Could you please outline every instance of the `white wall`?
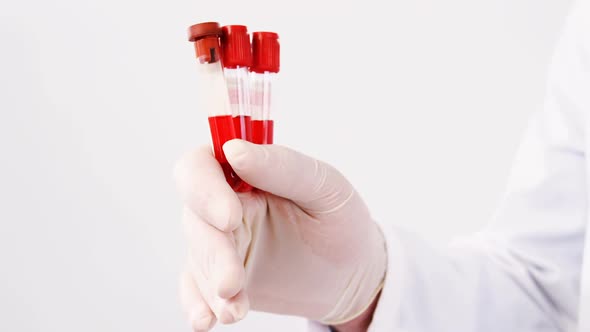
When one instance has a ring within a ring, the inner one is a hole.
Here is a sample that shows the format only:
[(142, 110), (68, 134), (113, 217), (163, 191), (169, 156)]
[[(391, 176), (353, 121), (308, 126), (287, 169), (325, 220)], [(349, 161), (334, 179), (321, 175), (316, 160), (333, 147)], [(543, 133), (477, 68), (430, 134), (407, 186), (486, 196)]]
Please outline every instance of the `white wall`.
[[(518, 141), (528, 117), (542, 102), (545, 72), (568, 2), (553, 0), (502, 0), (330, 1), (304, 0), (287, 2), (264, 0), (243, 1), (35, 0), (0, 2), (0, 331), (145, 331), (188, 331), (177, 300), (176, 283), (185, 248), (180, 226), (180, 208), (171, 177), (172, 164), (183, 151), (209, 141), (205, 115), (195, 108), (195, 70), (192, 46), (186, 40), (185, 27), (202, 20), (218, 20), (225, 24), (238, 23), (281, 33), (283, 108), (277, 113), (276, 140), (328, 161), (340, 168), (357, 186), (378, 219), (410, 228), (437, 242), (478, 229), (489, 218), (501, 194)], [(302, 321), (252, 312), (242, 323), (216, 331), (299, 331)]]

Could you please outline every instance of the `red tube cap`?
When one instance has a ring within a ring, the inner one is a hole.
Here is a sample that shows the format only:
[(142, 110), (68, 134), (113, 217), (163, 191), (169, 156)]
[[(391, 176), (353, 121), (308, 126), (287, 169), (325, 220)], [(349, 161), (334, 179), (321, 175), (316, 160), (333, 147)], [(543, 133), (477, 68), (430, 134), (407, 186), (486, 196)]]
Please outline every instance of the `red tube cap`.
[(227, 68), (235, 68), (239, 66), (244, 67), (249, 67), (252, 62), (252, 53), (250, 39), (246, 26), (242, 25), (230, 25), (222, 27), (221, 45), (223, 52), (223, 66)]
[(188, 30), (189, 37), (189, 41), (192, 42), (198, 41), (198, 40), (208, 36), (221, 36), (221, 29), (219, 23), (215, 22), (203, 22), (205, 23), (200, 23), (190, 26)]
[(252, 65), (250, 68), (251, 71), (259, 73), (269, 72), (278, 73), (280, 69), (280, 47), (278, 34), (273, 32), (253, 32), (252, 47)]
[(221, 34), (221, 28), (217, 22), (206, 22), (193, 25), (188, 29), (189, 41), (194, 42), (196, 55), (200, 61), (208, 63), (216, 62), (220, 60), (220, 53), (219, 37)]

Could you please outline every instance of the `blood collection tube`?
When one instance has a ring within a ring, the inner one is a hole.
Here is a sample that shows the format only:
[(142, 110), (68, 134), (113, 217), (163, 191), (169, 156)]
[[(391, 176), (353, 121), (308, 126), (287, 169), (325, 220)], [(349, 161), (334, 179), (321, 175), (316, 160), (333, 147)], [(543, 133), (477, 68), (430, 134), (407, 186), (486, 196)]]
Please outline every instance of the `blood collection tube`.
[(222, 148), (224, 143), (232, 139), (239, 138), (234, 127), (234, 122), (229, 100), (227, 88), (221, 63), (220, 38), (222, 31), (218, 23), (214, 22), (207, 22), (193, 25), (189, 29), (189, 40), (194, 43), (198, 66), (199, 90), (199, 100), (202, 108), (207, 109), (214, 154), (221, 166), (227, 181), (234, 190), (240, 192), (251, 190), (251, 186), (241, 180), (231, 168), (225, 156)]
[(280, 47), (278, 34), (271, 32), (254, 32), (252, 39), (252, 65), (250, 66), (251, 78), (250, 91), (251, 89), (250, 99), (252, 118), (252, 142), (259, 144), (273, 144), (274, 124), (271, 108), (274, 107), (273, 96), (273, 85), (280, 68)]
[(247, 31), (247, 27), (242, 25), (230, 25), (222, 27), (221, 45), (222, 49), (222, 62), (229, 95), (230, 104), (234, 120), (237, 137), (251, 142), (251, 122), (249, 79), (249, 73), (248, 68), (251, 64), (252, 60), (252, 55), (250, 37)]

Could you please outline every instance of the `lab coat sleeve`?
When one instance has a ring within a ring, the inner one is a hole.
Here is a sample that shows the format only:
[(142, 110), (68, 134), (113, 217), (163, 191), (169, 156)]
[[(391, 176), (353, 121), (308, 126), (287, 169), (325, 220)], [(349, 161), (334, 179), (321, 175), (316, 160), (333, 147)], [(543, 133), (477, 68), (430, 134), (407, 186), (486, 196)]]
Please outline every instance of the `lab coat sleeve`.
[[(590, 111), (590, 25), (589, 2), (580, 2), (570, 16), (562, 37), (557, 48), (549, 75), (545, 105), (533, 118), (521, 144), (506, 192), (496, 213), (487, 227), (473, 236), (455, 241), (449, 246), (437, 248), (409, 233), (394, 227), (383, 227), (387, 237), (389, 264), (385, 284), (369, 331), (381, 332), (399, 331), (416, 332), (506, 332), (571, 331), (576, 325), (580, 286), (580, 274), (587, 217), (587, 180), (585, 160), (587, 116)], [(328, 331), (312, 323), (317, 331)], [(434, 220), (439, 224), (445, 220)]]
[(388, 240), (390, 259), (386, 284), (371, 327), (371, 331), (400, 331), (419, 332), (442, 331), (454, 332), (541, 331), (570, 331), (576, 326), (580, 288), (580, 277), (587, 219), (587, 182), (585, 152), (588, 142), (585, 134), (590, 110), (590, 14), (588, 2), (580, 2), (571, 13), (555, 53), (548, 80), (546, 100), (543, 109), (533, 117), (519, 150), (505, 195), (489, 225), (479, 233), (467, 238), (455, 241), (447, 248), (435, 248), (412, 235), (397, 229), (388, 229)]

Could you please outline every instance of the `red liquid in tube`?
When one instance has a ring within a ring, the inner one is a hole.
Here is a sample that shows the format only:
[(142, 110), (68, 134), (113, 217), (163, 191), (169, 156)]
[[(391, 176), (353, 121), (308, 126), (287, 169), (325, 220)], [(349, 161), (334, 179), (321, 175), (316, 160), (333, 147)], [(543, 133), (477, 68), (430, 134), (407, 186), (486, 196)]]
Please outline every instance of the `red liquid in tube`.
[(233, 119), (231, 115), (225, 115), (223, 116), (216, 116), (208, 118), (214, 152), (215, 157), (221, 165), (226, 176), (226, 178), (233, 180), (231, 168), (226, 158), (222, 148), (224, 143), (232, 139), (236, 138), (236, 132), (235, 134)]
[(236, 130), (236, 135), (238, 138), (252, 142), (251, 116), (235, 116), (233, 117), (235, 132)]
[(235, 121), (236, 119), (230, 115), (222, 115), (220, 116), (213, 116), (208, 119), (210, 128), (214, 152), (214, 154), (221, 166), (228, 183), (236, 192), (244, 192), (249, 191), (253, 188), (241, 179), (239, 177), (233, 170), (226, 157), (223, 150), (223, 144), (232, 139), (238, 138), (238, 133), (236, 132)]
[(274, 121), (272, 120), (267, 120), (266, 128), (267, 136), (267, 140), (266, 144), (273, 144), (274, 140), (273, 141), (274, 133)]
[(273, 120), (251, 120), (252, 134), (252, 142), (258, 144), (273, 144), (273, 140), (274, 124)]

